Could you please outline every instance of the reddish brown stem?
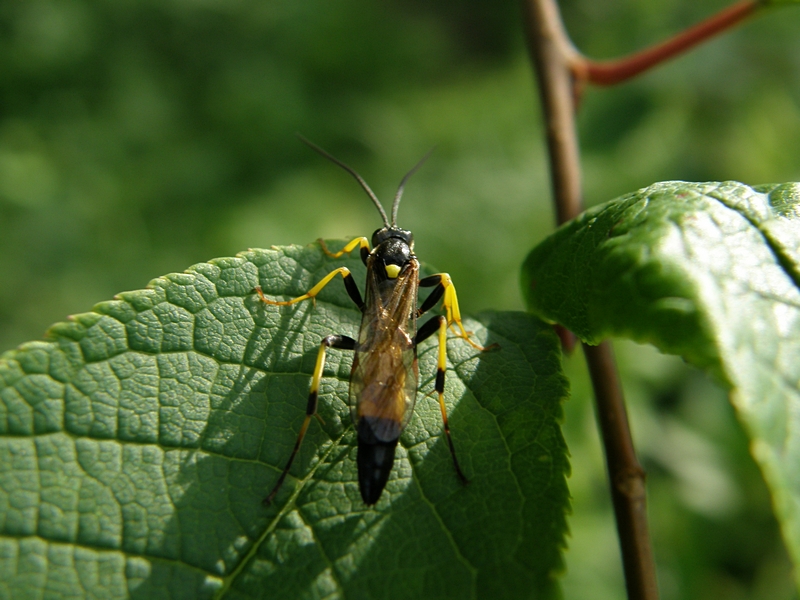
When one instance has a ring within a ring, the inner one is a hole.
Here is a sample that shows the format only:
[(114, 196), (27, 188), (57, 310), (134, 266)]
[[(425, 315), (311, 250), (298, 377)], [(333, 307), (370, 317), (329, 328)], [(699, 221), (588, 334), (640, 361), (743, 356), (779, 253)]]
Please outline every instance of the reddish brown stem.
[(645, 472), (638, 462), (631, 436), (621, 385), (615, 363), (612, 347), (607, 341), (597, 346), (583, 345), (595, 395), (597, 417), (601, 432), (610, 482), (610, 487), (622, 552), (621, 552), (629, 599), (658, 599), (658, 592), (654, 560), (647, 526)]
[[(559, 224), (576, 217), (583, 209), (578, 145), (574, 114), (583, 84), (609, 85), (623, 81), (657, 65), (732, 27), (751, 15), (764, 3), (757, 0), (743, 0), (666, 41), (626, 58), (603, 62), (595, 62), (582, 57), (572, 46), (563, 28), (556, 0), (523, 0), (525, 23), (531, 57), (536, 69), (545, 122), (554, 200)], [(645, 501), (645, 474), (636, 457), (628, 422), (622, 390), (610, 345), (605, 342), (595, 347), (583, 345), (595, 393), (598, 423), (601, 429), (629, 599), (656, 600), (658, 596), (655, 568), (648, 532)]]
[[(596, 347), (583, 346), (594, 387), (598, 419), (604, 445), (629, 599), (642, 600), (657, 600), (658, 594), (654, 563), (646, 519), (644, 473), (636, 458), (627, 419), (623, 395), (610, 345), (604, 343)], [(553, 190), (558, 222), (562, 223), (575, 217), (582, 211), (581, 181), (571, 66), (575, 54), (563, 29), (555, 0), (524, 0), (525, 23), (531, 57), (536, 69), (545, 120)]]
[(762, 3), (756, 0), (744, 0), (727, 8), (665, 41), (652, 47), (635, 53), (627, 57), (608, 61), (593, 61), (577, 55), (573, 56), (573, 73), (577, 81), (591, 83), (597, 85), (612, 85), (629, 79), (692, 48), (718, 34), (731, 28), (749, 17), (761, 7)]
[(566, 34), (561, 26), (561, 20), (555, 0), (522, 0), (525, 11), (525, 26), (528, 37), (530, 54), (535, 68), (544, 117), (550, 164), (550, 175), (558, 225), (577, 217), (583, 209), (578, 141), (574, 118), (575, 110), (571, 75), (569, 64), (572, 55)]
[(555, 324), (553, 327), (560, 340), (562, 351), (566, 356), (571, 356), (577, 343), (577, 336), (572, 332), (560, 324)]

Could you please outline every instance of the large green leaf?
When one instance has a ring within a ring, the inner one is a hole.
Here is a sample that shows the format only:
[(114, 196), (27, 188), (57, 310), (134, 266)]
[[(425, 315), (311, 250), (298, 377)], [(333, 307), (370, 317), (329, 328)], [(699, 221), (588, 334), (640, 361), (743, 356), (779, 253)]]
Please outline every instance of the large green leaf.
[(260, 504), (289, 455), (304, 414), (310, 378), (320, 339), (331, 331), (356, 336), (360, 315), (337, 280), (323, 290), (317, 301), (286, 307), (265, 306), (252, 292), (258, 283), (270, 295), (298, 295), (340, 263), (348, 265), (361, 282), (365, 271), (359, 259), (330, 260), (315, 246), (251, 251), (154, 280), (146, 290), (130, 292), (51, 328), (46, 341), (28, 343), (0, 359), (0, 597), (276, 598), (557, 597), (556, 575), (561, 568), (568, 504), (566, 451), (559, 426), (566, 389), (556, 340), (547, 324), (522, 313), (488, 313), (465, 323), (482, 341), (501, 344), (500, 351), (480, 353), (455, 338), (448, 341), (447, 399), (454, 442), (470, 484), (463, 487), (453, 470), (433, 389), (437, 345), (431, 339), (420, 346), (420, 392), (415, 416), (401, 438), (396, 464), (384, 495), (374, 508), (364, 507), (356, 485), (354, 436), (346, 403), (351, 353), (331, 350), (321, 388), (320, 423), (313, 422), (291, 474), (272, 506)]
[(652, 343), (664, 351), (681, 355), (691, 362), (710, 371), (731, 388), (730, 396), (750, 437), (752, 451), (770, 487), (783, 534), (796, 565), (800, 562), (800, 289), (800, 188), (797, 184), (773, 185), (753, 188), (737, 183), (703, 183), (667, 182), (654, 185), (591, 210), (564, 226), (530, 253), (523, 268), (523, 285), (530, 308), (546, 319), (562, 323), (587, 342), (596, 343), (608, 336), (621, 336)]

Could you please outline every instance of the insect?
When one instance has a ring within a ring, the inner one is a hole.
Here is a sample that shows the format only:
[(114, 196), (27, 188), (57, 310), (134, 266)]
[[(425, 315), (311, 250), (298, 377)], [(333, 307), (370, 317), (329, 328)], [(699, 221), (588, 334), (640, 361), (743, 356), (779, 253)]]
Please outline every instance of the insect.
[[(269, 305), (286, 306), (314, 298), (336, 275), (341, 275), (348, 295), (363, 313), (357, 340), (343, 335), (327, 335), (321, 342), (311, 382), (305, 417), (292, 452), (274, 487), (262, 503), (269, 505), (284, 482), (312, 418), (316, 415), (319, 389), (327, 350), (331, 348), (354, 351), (349, 391), (349, 403), (358, 438), (357, 463), (360, 493), (365, 504), (372, 505), (378, 501), (392, 469), (399, 436), (410, 420), (415, 403), (418, 384), (417, 346), (438, 332), (438, 359), (435, 383), (446, 436), (457, 476), (464, 483), (468, 482), (458, 463), (450, 432), (444, 399), (446, 360), (446, 336), (448, 328), (478, 351), (485, 351), (497, 345), (483, 347), (472, 340), (462, 323), (456, 292), (449, 275), (445, 273), (419, 278), (420, 265), (413, 251), (413, 234), (396, 226), (397, 213), (405, 184), (429, 156), (430, 152), (402, 178), (395, 196), (390, 223), (381, 203), (359, 173), (301, 136), (302, 141), (353, 176), (372, 200), (383, 220), (384, 226), (373, 233), (371, 251), (367, 237), (356, 238), (335, 254), (319, 239), (323, 252), (334, 259), (358, 249), (366, 268), (366, 295), (363, 299), (348, 268), (342, 267), (333, 270), (306, 293), (288, 301), (278, 301), (267, 298), (259, 286), (255, 288), (260, 300)], [(437, 304), (441, 298), (445, 316), (434, 316), (417, 329), (417, 319)], [(432, 291), (418, 309), (418, 287), (433, 287)]]

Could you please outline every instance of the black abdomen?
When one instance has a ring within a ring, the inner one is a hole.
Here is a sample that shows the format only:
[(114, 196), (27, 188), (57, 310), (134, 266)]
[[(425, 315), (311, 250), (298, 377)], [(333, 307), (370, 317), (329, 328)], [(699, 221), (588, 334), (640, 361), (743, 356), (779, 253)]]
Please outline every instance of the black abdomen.
[(373, 425), (375, 421), (384, 421), (385, 419), (362, 417), (358, 424), (358, 442), (357, 461), (360, 493), (365, 504), (372, 505), (377, 502), (387, 482), (390, 473), (393, 467), (395, 452), (399, 436), (390, 441), (384, 441), (378, 440), (373, 432)]

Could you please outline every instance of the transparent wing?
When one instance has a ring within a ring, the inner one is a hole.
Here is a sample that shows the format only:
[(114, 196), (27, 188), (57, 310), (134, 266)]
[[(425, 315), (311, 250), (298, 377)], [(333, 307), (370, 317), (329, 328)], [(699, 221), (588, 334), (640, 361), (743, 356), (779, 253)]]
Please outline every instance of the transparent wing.
[(350, 398), (351, 415), (356, 425), (363, 417), (369, 423), (376, 438), (381, 441), (395, 441), (412, 416), (418, 383), (417, 359), (413, 341), (416, 330), (416, 313), (419, 263), (413, 258), (396, 279), (379, 281), (368, 261), (366, 292), (366, 308), (362, 319), (350, 383)]

